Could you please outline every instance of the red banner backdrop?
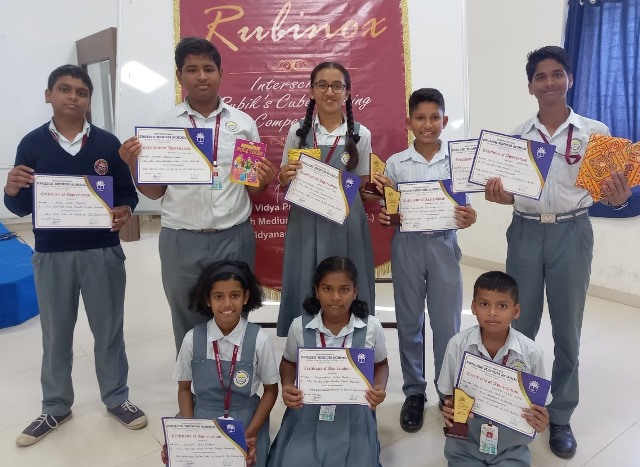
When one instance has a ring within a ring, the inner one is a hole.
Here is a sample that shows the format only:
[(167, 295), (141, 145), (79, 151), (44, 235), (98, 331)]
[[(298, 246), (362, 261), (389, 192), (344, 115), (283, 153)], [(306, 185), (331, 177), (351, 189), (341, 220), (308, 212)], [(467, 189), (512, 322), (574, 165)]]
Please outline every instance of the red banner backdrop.
[[(262, 141), (268, 144), (268, 158), (276, 167), (280, 166), (285, 139), (290, 125), (304, 117), (309, 96), (311, 70), (322, 61), (337, 61), (344, 65), (351, 75), (354, 118), (371, 130), (373, 151), (383, 159), (407, 147), (407, 130), (405, 124), (408, 75), (404, 66), (408, 58), (408, 37), (405, 0), (348, 0), (341, 2), (319, 2), (315, 0), (231, 0), (225, 5), (213, 0), (175, 0), (176, 43), (181, 37), (193, 36), (206, 37), (220, 50), (225, 78), (220, 93), (225, 102), (247, 112), (257, 123)], [(289, 207), (275, 182), (255, 201), (252, 219), (257, 240), (256, 271), (263, 285), (276, 290), (280, 289), (284, 238)], [(373, 241), (377, 276), (388, 271), (391, 231), (380, 226), (377, 221), (378, 203), (368, 203), (367, 210)]]

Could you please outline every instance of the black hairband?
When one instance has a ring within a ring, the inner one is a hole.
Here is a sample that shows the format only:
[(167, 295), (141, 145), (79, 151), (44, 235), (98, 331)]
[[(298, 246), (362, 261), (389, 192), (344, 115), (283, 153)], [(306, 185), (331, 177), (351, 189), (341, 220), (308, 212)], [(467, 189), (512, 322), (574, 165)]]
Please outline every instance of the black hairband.
[(229, 264), (225, 264), (225, 265), (218, 269), (215, 274), (217, 276), (226, 273), (230, 273), (236, 276), (248, 287), (249, 285), (249, 281), (247, 276), (245, 272), (241, 269), (233, 265)]

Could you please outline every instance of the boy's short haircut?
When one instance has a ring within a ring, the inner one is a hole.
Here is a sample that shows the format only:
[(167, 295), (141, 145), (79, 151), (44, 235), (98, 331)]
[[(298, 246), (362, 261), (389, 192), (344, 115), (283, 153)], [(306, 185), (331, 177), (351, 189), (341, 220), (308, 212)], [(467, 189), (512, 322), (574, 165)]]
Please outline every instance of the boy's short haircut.
[(93, 85), (89, 75), (83, 68), (75, 65), (68, 64), (59, 67), (52, 71), (48, 79), (47, 87), (49, 91), (52, 91), (56, 83), (61, 77), (68, 76), (73, 78), (82, 80), (84, 84), (88, 87), (90, 96), (92, 95), (93, 89)]
[(475, 299), (480, 290), (496, 291), (509, 294), (513, 300), (514, 304), (518, 304), (518, 286), (515, 280), (509, 275), (500, 271), (489, 271), (479, 276), (474, 285), (474, 292), (473, 297)]
[(410, 116), (420, 103), (425, 102), (432, 102), (437, 104), (441, 110), (444, 115), (445, 111), (445, 103), (444, 98), (441, 92), (434, 88), (422, 88), (413, 92), (410, 97), (408, 101), (409, 111)]
[(177, 44), (174, 57), (177, 70), (181, 71), (185, 61), (188, 55), (205, 56), (211, 59), (220, 70), (221, 66), (221, 56), (217, 48), (210, 42), (204, 38), (192, 37), (185, 37)]
[(568, 76), (572, 74), (570, 58), (566, 51), (562, 48), (557, 46), (547, 46), (530, 52), (527, 57), (526, 71), (529, 83), (531, 83), (537, 66), (540, 62), (546, 59), (552, 59), (560, 63), (563, 67)]

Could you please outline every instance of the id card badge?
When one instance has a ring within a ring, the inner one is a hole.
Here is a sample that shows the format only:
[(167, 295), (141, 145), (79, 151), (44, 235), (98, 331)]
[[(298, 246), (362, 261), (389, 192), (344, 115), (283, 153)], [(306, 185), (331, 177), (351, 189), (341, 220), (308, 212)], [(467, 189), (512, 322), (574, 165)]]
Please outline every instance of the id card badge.
[(321, 407), (320, 405), (319, 420), (322, 421), (327, 421), (331, 422), (334, 421), (335, 417), (336, 405), (322, 405)]
[(222, 179), (219, 172), (219, 169), (215, 163), (212, 170), (212, 183), (210, 186), (210, 190), (222, 190), (223, 186), (222, 185)]
[(498, 439), (498, 427), (490, 423), (481, 425), (481, 431), (479, 443), (479, 451), (482, 453), (492, 455), (497, 455)]
[(234, 418), (227, 416), (225, 418), (224, 414), (223, 416), (218, 417), (218, 420), (234, 420)]

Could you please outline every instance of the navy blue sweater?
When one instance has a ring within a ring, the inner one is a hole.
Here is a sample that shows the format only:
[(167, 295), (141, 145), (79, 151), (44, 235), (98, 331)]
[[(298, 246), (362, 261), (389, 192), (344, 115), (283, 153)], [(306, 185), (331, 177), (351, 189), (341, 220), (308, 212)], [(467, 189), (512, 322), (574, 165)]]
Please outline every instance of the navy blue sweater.
[[(106, 175), (113, 177), (114, 206), (130, 206), (133, 212), (138, 202), (138, 196), (129, 169), (119, 156), (118, 151), (120, 143), (114, 135), (92, 125), (86, 142), (78, 153), (73, 156), (66, 152), (52, 136), (47, 123), (27, 134), (18, 145), (15, 165), (24, 165), (35, 170), (35, 174), (64, 175), (96, 175), (96, 161), (103, 160), (107, 162), (108, 169)], [(35, 251), (42, 252), (71, 251), (110, 247), (119, 245), (119, 234), (105, 229), (35, 229), (34, 233), (35, 239)], [(33, 187), (21, 189), (15, 198), (4, 194), (4, 203), (9, 210), (19, 216), (31, 215), (33, 208)]]

